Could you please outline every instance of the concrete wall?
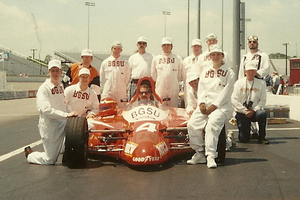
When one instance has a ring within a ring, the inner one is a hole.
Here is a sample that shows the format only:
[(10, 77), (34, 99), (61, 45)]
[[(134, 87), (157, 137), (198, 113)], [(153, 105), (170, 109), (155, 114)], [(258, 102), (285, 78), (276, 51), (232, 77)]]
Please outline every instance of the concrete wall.
[(281, 95), (276, 95), (269, 93), (268, 93), (267, 97), (267, 101), (266, 105), (268, 106), (273, 105), (286, 106), (288, 105), (290, 109), (290, 119), (300, 121), (300, 96)]

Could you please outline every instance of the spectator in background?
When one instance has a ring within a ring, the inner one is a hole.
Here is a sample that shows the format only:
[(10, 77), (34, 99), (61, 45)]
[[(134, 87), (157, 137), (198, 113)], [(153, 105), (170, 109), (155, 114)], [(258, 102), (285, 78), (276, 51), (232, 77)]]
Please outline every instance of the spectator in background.
[(280, 76), (279, 78), (278, 73), (279, 72), (275, 71), (273, 73), (273, 78), (272, 79), (273, 83), (272, 90), (273, 94), (276, 94), (279, 86), (280, 84)]

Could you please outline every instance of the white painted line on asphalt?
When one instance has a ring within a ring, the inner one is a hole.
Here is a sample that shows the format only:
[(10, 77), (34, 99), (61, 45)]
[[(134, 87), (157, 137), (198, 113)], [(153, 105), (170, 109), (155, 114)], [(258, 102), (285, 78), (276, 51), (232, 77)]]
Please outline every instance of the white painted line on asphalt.
[(3, 155), (1, 156), (0, 157), (0, 162), (1, 162), (12, 157), (16, 155), (24, 152), (24, 148), (26, 147), (29, 146), (34, 147), (39, 145), (42, 144), (42, 140), (38, 140), (40, 141), (37, 141), (25, 146), (25, 147), (22, 147), (11, 152)]

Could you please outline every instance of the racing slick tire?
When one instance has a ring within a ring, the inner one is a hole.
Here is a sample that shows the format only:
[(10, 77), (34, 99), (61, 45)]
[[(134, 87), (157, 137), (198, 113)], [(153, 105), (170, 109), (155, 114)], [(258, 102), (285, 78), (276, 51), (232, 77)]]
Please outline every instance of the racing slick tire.
[(87, 162), (87, 157), (86, 148), (88, 140), (88, 128), (87, 121), (85, 117), (72, 117), (67, 119), (67, 123), (65, 129), (65, 152), (63, 162), (67, 167), (72, 168), (82, 168), (86, 166)]
[(224, 125), (219, 136), (219, 139), (217, 149), (218, 155), (217, 160), (216, 158), (217, 163), (223, 163), (225, 162), (226, 150), (226, 134), (225, 127)]

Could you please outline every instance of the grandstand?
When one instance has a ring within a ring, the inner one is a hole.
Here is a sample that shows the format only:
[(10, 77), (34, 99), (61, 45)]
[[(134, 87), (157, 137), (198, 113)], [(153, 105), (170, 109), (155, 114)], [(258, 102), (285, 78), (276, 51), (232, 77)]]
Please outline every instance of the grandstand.
[(47, 69), (47, 64), (41, 62), (37, 60), (35, 60), (30, 57), (21, 54), (17, 52), (5, 47), (0, 45), (0, 52), (7, 53), (8, 55), (8, 59), (2, 63), (1, 64), (1, 69), (5, 69), (3, 70), (6, 71), (6, 75), (9, 76), (19, 76), (20, 74), (30, 76), (46, 76), (48, 70)]

